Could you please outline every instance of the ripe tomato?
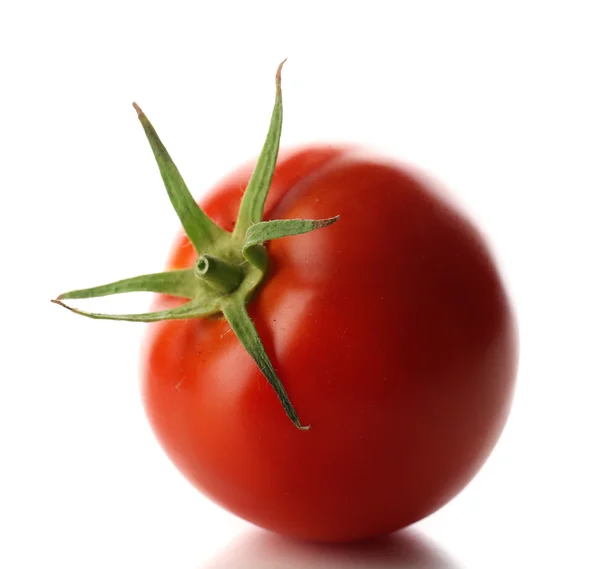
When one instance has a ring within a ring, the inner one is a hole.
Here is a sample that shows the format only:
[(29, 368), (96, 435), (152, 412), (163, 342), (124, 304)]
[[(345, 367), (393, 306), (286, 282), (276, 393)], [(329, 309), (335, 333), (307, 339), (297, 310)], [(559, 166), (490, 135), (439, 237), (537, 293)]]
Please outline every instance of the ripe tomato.
[[(151, 324), (144, 357), (143, 399), (151, 425), (167, 454), (193, 485), (233, 513), (267, 529), (311, 540), (350, 541), (393, 531), (429, 515), (454, 497), (479, 470), (498, 438), (508, 416), (517, 365), (516, 333), (510, 305), (490, 252), (480, 234), (456, 207), (418, 176), (395, 164), (371, 157), (355, 149), (329, 146), (304, 148), (280, 157), (269, 193), (264, 219), (340, 217), (340, 221), (325, 230), (269, 242), (269, 274), (247, 309), (300, 417), (313, 427), (308, 432), (297, 430), (282, 411), (281, 403), (224, 318), (172, 320)], [(202, 209), (223, 228), (231, 231), (251, 168), (243, 168), (218, 185), (202, 202)], [(191, 267), (198, 255), (183, 235), (175, 246), (168, 268)], [(164, 295), (157, 297), (157, 309), (172, 307), (183, 301)]]

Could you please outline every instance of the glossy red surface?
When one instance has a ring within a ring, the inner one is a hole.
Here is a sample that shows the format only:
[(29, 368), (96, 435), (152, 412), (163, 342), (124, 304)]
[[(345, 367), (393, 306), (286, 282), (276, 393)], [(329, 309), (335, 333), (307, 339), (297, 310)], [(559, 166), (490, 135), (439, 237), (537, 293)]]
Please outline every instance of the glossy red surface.
[[(270, 268), (267, 279), (248, 310), (302, 422), (313, 426), (309, 432), (298, 431), (287, 418), (275, 394), (222, 318), (163, 322), (151, 325), (144, 359), (143, 395), (149, 421), (168, 455), (194, 486), (235, 514), (267, 529), (311, 540), (349, 541), (389, 532), (412, 523), (435, 511), (459, 492), (480, 468), (500, 435), (510, 407), (517, 364), (515, 329), (509, 303), (488, 249), (475, 227), (423, 181), (397, 165), (376, 161), (348, 148), (306, 148), (280, 159), (267, 204), (266, 218), (325, 218), (340, 214), (337, 224), (309, 234), (269, 242)], [(231, 230), (250, 170), (243, 167), (208, 194), (201, 207), (223, 227)], [(195, 252), (185, 238), (178, 239), (169, 267), (188, 267), (195, 261)], [(158, 307), (172, 306), (176, 300), (160, 296)]]

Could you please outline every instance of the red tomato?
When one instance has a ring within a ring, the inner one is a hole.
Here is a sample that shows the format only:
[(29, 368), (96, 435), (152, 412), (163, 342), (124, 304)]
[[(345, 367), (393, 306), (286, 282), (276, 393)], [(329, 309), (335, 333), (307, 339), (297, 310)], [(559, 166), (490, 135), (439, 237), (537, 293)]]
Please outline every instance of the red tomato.
[[(167, 454), (193, 485), (234, 514), (267, 529), (310, 540), (351, 541), (393, 531), (421, 519), (444, 505), (470, 481), (492, 450), (505, 423), (512, 398), (517, 360), (515, 327), (509, 303), (486, 243), (471, 223), (425, 181), (396, 164), (378, 160), (348, 148), (316, 147), (297, 151), (280, 158), (268, 198), (265, 218), (325, 218), (340, 214), (340, 221), (325, 230), (269, 242), (270, 270), (248, 310), (301, 421), (312, 424), (311, 431), (299, 431), (285, 415), (277, 396), (223, 318), (164, 321), (150, 325), (143, 374), (143, 399), (151, 425)], [(232, 230), (250, 167), (231, 175), (202, 201), (203, 210), (225, 229)], [(186, 238), (180, 238), (168, 267), (190, 267), (198, 257)], [(171, 307), (182, 301), (162, 295), (156, 308)]]

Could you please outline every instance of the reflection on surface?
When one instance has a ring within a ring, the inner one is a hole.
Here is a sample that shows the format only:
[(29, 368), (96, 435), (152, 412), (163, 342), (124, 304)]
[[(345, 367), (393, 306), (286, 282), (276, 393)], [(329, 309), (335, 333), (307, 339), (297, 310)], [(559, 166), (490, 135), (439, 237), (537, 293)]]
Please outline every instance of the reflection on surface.
[(359, 544), (343, 545), (327, 545), (299, 542), (280, 537), (276, 535), (257, 530), (244, 535), (233, 542), (224, 550), (198, 569), (460, 569), (457, 565), (435, 547), (414, 531), (406, 530), (388, 537)]

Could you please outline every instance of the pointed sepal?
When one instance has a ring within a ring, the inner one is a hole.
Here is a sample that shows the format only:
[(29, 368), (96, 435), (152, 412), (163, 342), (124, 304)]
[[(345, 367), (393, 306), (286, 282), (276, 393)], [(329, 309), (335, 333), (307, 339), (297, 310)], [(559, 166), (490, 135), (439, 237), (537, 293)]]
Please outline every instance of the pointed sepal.
[(254, 325), (247, 312), (244, 302), (233, 302), (223, 307), (223, 313), (230, 325), (232, 329), (246, 350), (254, 360), (262, 373), (275, 391), (288, 417), (299, 430), (309, 430), (311, 426), (303, 426), (288, 396), (286, 391), (273, 366), (266, 352), (259, 335)]
[(255, 266), (261, 269), (266, 268), (267, 256), (262, 244), (270, 240), (299, 235), (314, 231), (328, 226), (339, 220), (339, 216), (318, 220), (296, 219), (280, 219), (269, 221), (260, 222), (255, 224), (248, 228), (245, 241), (242, 250), (244, 257)]
[(90, 312), (85, 311), (69, 306), (57, 298), (51, 301), (79, 315), (94, 319), (107, 320), (137, 322), (142, 322), (146, 323), (178, 319), (186, 319), (210, 316), (221, 311), (216, 305), (213, 309), (209, 309), (204, 302), (197, 300), (192, 300), (180, 306), (166, 310), (146, 313), (132, 314), (110, 314)]
[(132, 292), (147, 292), (162, 293), (190, 299), (198, 294), (198, 280), (192, 269), (182, 269), (158, 273), (148, 274), (121, 280), (94, 287), (69, 291), (58, 296), (56, 300), (93, 298)]
[(286, 59), (279, 66), (276, 73), (276, 98), (266, 139), (256, 165), (242, 199), (237, 221), (233, 233), (234, 237), (242, 239), (251, 225), (262, 221), (267, 194), (271, 183), (277, 160), (282, 128), (283, 112), (281, 82), (281, 71)]
[(138, 105), (133, 103), (154, 155), (170, 199), (186, 233), (198, 254), (202, 254), (207, 246), (216, 242), (227, 233), (212, 221), (202, 210), (195, 201), (181, 175), (151, 123)]

